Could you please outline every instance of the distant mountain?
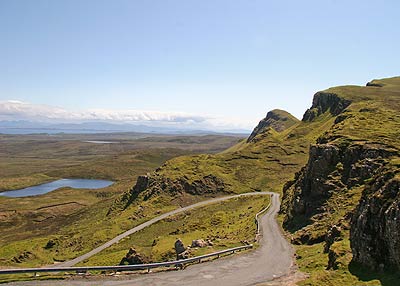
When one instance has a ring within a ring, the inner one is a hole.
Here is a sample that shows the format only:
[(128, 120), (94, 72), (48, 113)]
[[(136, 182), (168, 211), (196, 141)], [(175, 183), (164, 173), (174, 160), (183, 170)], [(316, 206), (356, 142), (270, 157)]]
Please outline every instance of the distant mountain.
[(54, 133), (63, 132), (70, 133), (105, 132), (128, 132), (173, 133), (194, 133), (203, 132), (209, 133), (215, 131), (221, 133), (227, 132), (232, 133), (250, 133), (251, 124), (245, 120), (240, 119), (219, 117), (217, 116), (193, 114), (184, 112), (162, 111), (150, 111), (130, 109), (119, 110), (103, 109), (73, 110), (68, 110), (61, 107), (12, 100), (0, 101), (0, 132), (7, 133)]
[(23, 120), (19, 120), (17, 121), (0, 121), (0, 133), (5, 134), (31, 134), (46, 133), (50, 134), (63, 133), (104, 133), (127, 132), (147, 133), (168, 134), (202, 134), (223, 133), (246, 134), (250, 134), (249, 130), (225, 130), (221, 132), (216, 132), (212, 130), (198, 130), (182, 127), (163, 127), (129, 124), (125, 123), (117, 124), (106, 122), (94, 122), (72, 123), (55, 123), (55, 124), (40, 122), (35, 122)]

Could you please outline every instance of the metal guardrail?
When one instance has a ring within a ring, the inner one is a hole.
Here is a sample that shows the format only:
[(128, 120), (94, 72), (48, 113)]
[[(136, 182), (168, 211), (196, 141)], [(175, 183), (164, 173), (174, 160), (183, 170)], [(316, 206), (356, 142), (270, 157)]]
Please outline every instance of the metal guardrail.
[(196, 262), (201, 262), (201, 260), (216, 256), (218, 257), (221, 255), (228, 253), (234, 253), (237, 251), (248, 249), (254, 247), (251, 243), (250, 245), (246, 245), (204, 255), (191, 258), (174, 261), (156, 263), (144, 264), (131, 265), (113, 266), (100, 266), (78, 267), (68, 267), (36, 268), (5, 269), (0, 269), (0, 274), (15, 274), (28, 273), (51, 272), (68, 272), (85, 273), (89, 271), (120, 271), (143, 270), (149, 270), (155, 268), (173, 266), (179, 266), (185, 264)]
[(255, 241), (258, 241), (260, 236), (260, 229), (259, 216), (265, 212), (269, 209), (271, 205), (272, 197), (273, 196), (271, 193), (270, 198), (271, 199), (270, 201), (267, 207), (266, 207), (260, 211), (255, 215), (256, 227), (257, 225)]

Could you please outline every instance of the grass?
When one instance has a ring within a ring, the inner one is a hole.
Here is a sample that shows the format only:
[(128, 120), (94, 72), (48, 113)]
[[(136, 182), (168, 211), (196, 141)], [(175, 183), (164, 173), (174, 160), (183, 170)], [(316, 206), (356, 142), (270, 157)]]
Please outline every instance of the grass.
[(351, 262), (352, 254), (351, 256), (350, 242), (347, 238), (342, 241), (335, 242), (333, 248), (340, 253), (339, 264), (338, 269), (334, 270), (327, 270), (328, 254), (323, 253), (323, 244), (305, 245), (296, 246), (296, 250), (297, 258), (296, 262), (299, 267), (300, 271), (308, 273), (311, 276), (298, 284), (302, 286), (314, 286), (325, 285), (329, 286), (344, 285), (368, 285), (375, 286), (379, 285), (388, 286), (397, 286), (400, 278), (399, 273), (387, 273), (383, 272), (379, 273), (374, 272), (353, 264)]
[[(398, 156), (400, 148), (400, 78), (393, 78), (373, 81), (374, 84), (378, 84), (383, 87), (370, 87), (348, 86), (331, 88), (322, 92), (333, 93), (352, 102), (343, 113), (336, 118), (329, 118), (329, 112), (320, 115), (314, 121), (319, 123), (320, 136), (316, 138), (319, 142), (349, 149), (355, 146), (360, 146), (392, 152), (393, 156), (385, 160), (388, 168), (394, 170), (398, 169)], [(302, 271), (309, 273), (310, 277), (299, 285), (397, 285), (400, 278), (398, 274), (385, 272), (376, 273), (353, 263), (349, 237), (349, 218), (360, 201), (366, 182), (362, 182), (352, 187), (337, 189), (331, 193), (321, 204), (319, 211), (310, 217), (296, 216), (292, 223), (292, 237), (299, 237), (306, 234), (314, 242), (318, 237), (323, 239), (331, 225), (341, 225), (343, 230), (341, 236), (341, 240), (334, 242), (330, 249), (338, 256), (337, 260), (339, 266), (337, 270), (326, 270), (328, 263), (328, 254), (323, 253), (324, 242), (310, 245), (296, 245), (296, 252), (298, 256), (297, 263)], [(326, 178), (328, 182), (345, 182), (341, 175), (343, 164), (338, 164)], [(289, 191), (286, 195), (283, 205), (285, 206), (286, 202), (294, 199), (295, 194)], [(307, 125), (301, 124), (292, 132), (304, 135), (303, 130), (297, 131), (302, 126), (307, 129)], [(331, 120), (336, 119), (336, 124)]]
[(250, 197), (238, 198), (193, 210), (168, 218), (150, 226), (141, 231), (128, 237), (86, 261), (81, 265), (117, 265), (130, 247), (133, 247), (153, 262), (157, 262), (176, 259), (173, 249), (174, 243), (178, 237), (181, 238), (185, 245), (190, 245), (193, 239), (210, 239), (213, 243), (212, 247), (192, 249), (191, 256), (196, 256), (242, 245), (245, 240), (251, 242), (254, 240), (256, 230), (255, 217), (256, 213), (267, 206), (269, 202), (269, 196)]
[[(230, 136), (154, 136), (148, 139), (141, 136), (125, 134), (101, 134), (96, 135), (59, 135), (55, 136), (39, 135), (0, 135), (0, 167), (3, 176), (0, 185), (1, 190), (17, 189), (59, 178), (101, 178), (116, 181), (112, 186), (97, 190), (82, 190), (63, 188), (44, 195), (24, 198), (12, 198), (0, 197), (0, 265), (8, 267), (51, 265), (54, 261), (69, 259), (88, 251), (109, 239), (149, 218), (178, 207), (179, 203), (166, 198), (158, 198), (134, 205), (144, 209), (135, 219), (133, 213), (123, 212), (114, 217), (107, 214), (118, 196), (132, 188), (138, 176), (153, 170), (170, 158), (181, 155), (207, 151), (218, 152), (237, 142), (241, 138)], [(119, 141), (114, 144), (94, 144), (83, 142), (88, 140)], [(50, 249), (43, 249), (49, 240), (54, 240), (57, 244)], [(28, 253), (27, 257), (16, 263), (13, 258)], [(187, 198), (188, 202), (200, 200)]]
[[(9, 150), (19, 160), (10, 160), (8, 156), (3, 157), (0, 167), (7, 166), (6, 178), (18, 178), (22, 173), (22, 159), (30, 164), (30, 169), (24, 176), (43, 175), (53, 178), (68, 175), (73, 176), (97, 177), (116, 180), (118, 184), (106, 191), (94, 191), (81, 198), (87, 205), (60, 219), (63, 225), (41, 223), (48, 229), (45, 233), (35, 233), (25, 225), (20, 234), (15, 228), (11, 232), (23, 238), (11, 243), (11, 233), (5, 246), (0, 249), (0, 257), (5, 257), (6, 265), (10, 265), (11, 253), (20, 253), (30, 248), (37, 257), (21, 265), (42, 264), (49, 260), (61, 260), (74, 257), (98, 245), (114, 235), (168, 210), (203, 199), (204, 197), (190, 195), (184, 192), (178, 195), (162, 192), (146, 201), (141, 194), (125, 209), (119, 209), (107, 216), (108, 211), (119, 194), (133, 185), (136, 176), (161, 165), (152, 175), (168, 178), (173, 182), (182, 180), (191, 183), (213, 174), (224, 182), (226, 192), (237, 193), (266, 190), (282, 193), (283, 186), (307, 163), (310, 144), (322, 143), (340, 146), (366, 145), (397, 152), (400, 148), (400, 96), (400, 77), (374, 81), (379, 87), (342, 86), (326, 90), (321, 93), (332, 93), (352, 102), (343, 113), (333, 116), (329, 110), (308, 122), (298, 122), (279, 132), (270, 128), (257, 135), (256, 141), (248, 143), (235, 137), (237, 144), (222, 152), (223, 148), (213, 148), (208, 145), (209, 136), (200, 139), (214, 154), (191, 154), (203, 152), (201, 148), (194, 149), (157, 149), (160, 153), (155, 154), (153, 149), (147, 153), (135, 147), (149, 145), (149, 140), (156, 146), (196, 146), (199, 139), (177, 138), (173, 140), (157, 137), (151, 139), (139, 138), (134, 148), (121, 138), (123, 144), (98, 147), (97, 151), (85, 149), (79, 142), (62, 145), (57, 152), (46, 152), (46, 165), (35, 157), (36, 148), (19, 156), (17, 148), (27, 148), (32, 142), (17, 144)], [(178, 235), (188, 244), (194, 238), (213, 237), (216, 241), (214, 248), (232, 246), (253, 230), (244, 228), (250, 222), (247, 218), (254, 209), (246, 209), (244, 200), (243, 205), (225, 206), (212, 206), (168, 220), (163, 221), (136, 234), (85, 262), (89, 264), (117, 263), (132, 245), (154, 262), (172, 258), (171, 246)], [(335, 270), (326, 270), (328, 258), (323, 252), (323, 243), (296, 246), (299, 268), (311, 275), (300, 285), (396, 285), (397, 274), (368, 272), (359, 266), (352, 264), (348, 230), (344, 230), (342, 239), (332, 244), (332, 250), (337, 252), (339, 268)], [(329, 226), (343, 220), (348, 222), (347, 214), (351, 213), (360, 200), (364, 185), (360, 184), (351, 188), (332, 194), (321, 207), (322, 213), (318, 218), (296, 218), (305, 228), (298, 230), (314, 237), (323, 237)], [(56, 240), (56, 244), (51, 250), (43, 250), (44, 241), (37, 237)], [(29, 210), (28, 204), (39, 206), (39, 202), (17, 203), (19, 210)], [(399, 164), (398, 155), (388, 159), (394, 167)], [(50, 151), (54, 143), (46, 142), (42, 147)], [(22, 213), (22, 219), (15, 224), (20, 226), (28, 220)], [(215, 224), (222, 229), (219, 233), (209, 227)], [(9, 205), (10, 200), (0, 199), (0, 205)], [(232, 219), (247, 213), (242, 220), (237, 221)], [(341, 179), (332, 172), (332, 180)], [(3, 248), (11, 249), (8, 255)], [(214, 214), (214, 221), (211, 221), (210, 214)], [(114, 193), (109, 199), (103, 197)], [(12, 226), (12, 221), (5, 228)], [(199, 254), (206, 250), (200, 249)], [(234, 204), (239, 202), (225, 202)]]

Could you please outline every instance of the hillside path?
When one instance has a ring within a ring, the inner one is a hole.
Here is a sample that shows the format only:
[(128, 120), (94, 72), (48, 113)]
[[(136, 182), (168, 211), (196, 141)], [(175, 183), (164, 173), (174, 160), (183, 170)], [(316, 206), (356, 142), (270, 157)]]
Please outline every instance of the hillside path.
[[(261, 233), (260, 246), (255, 250), (243, 254), (230, 256), (213, 261), (189, 266), (184, 270), (136, 275), (129, 275), (117, 277), (105, 277), (90, 279), (74, 279), (62, 281), (47, 281), (19, 282), (19, 285), (83, 285), (87, 286), (92, 285), (126, 286), (131, 285), (146, 285), (165, 286), (182, 285), (195, 286), (199, 285), (204, 286), (218, 285), (218, 286), (249, 285), (256, 285), (288, 274), (291, 272), (293, 264), (293, 250), (290, 244), (284, 237), (281, 229), (276, 220), (276, 217), (280, 207), (280, 202), (279, 195), (275, 193), (259, 192), (214, 199), (189, 206), (186, 210), (208, 204), (236, 197), (263, 194), (271, 194), (271, 204), (269, 210), (260, 218), (260, 229)], [(170, 212), (152, 220), (159, 220), (171, 215)], [(185, 210), (181, 209), (175, 210), (175, 214)], [(155, 222), (148, 221), (149, 225)], [(5, 285), (17, 285), (11, 283)]]

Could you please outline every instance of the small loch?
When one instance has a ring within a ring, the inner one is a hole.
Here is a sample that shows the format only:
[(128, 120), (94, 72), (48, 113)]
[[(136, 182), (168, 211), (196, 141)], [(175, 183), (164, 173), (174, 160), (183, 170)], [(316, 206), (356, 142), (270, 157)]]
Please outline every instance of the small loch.
[(15, 197), (23, 197), (41, 195), (55, 190), (64, 187), (68, 187), (78, 189), (98, 189), (107, 187), (113, 184), (114, 182), (108, 180), (88, 179), (60, 179), (55, 181), (39, 185), (29, 187), (22, 189), (3, 192), (0, 192), (0, 196)]

